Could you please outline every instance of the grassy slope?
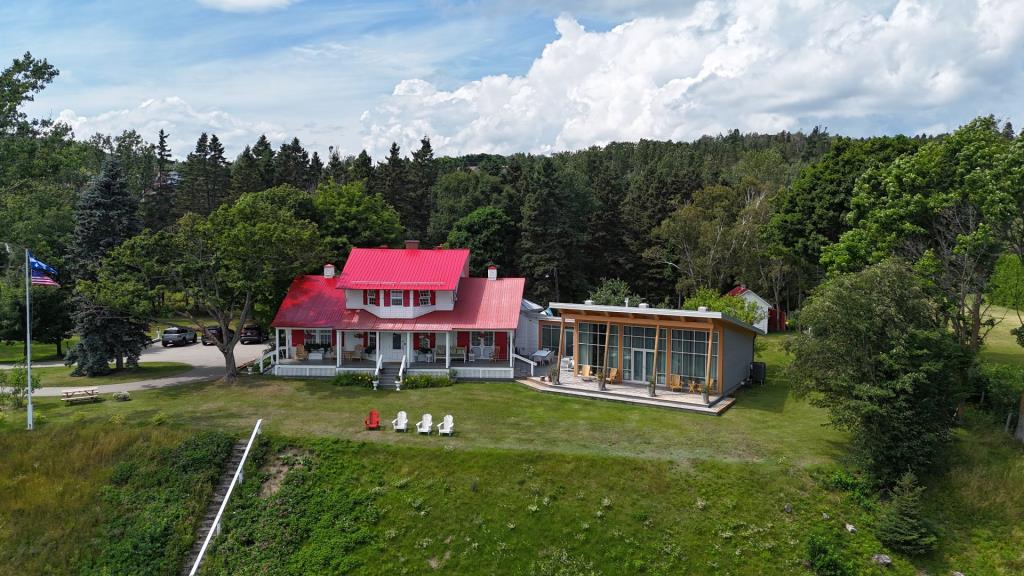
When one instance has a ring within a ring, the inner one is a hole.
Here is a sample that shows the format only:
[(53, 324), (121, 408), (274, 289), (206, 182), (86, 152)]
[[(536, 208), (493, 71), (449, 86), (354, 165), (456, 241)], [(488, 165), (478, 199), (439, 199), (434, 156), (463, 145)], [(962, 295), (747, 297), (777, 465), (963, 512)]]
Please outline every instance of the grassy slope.
[[(806, 536), (814, 530), (839, 530), (840, 519), (860, 526), (857, 536), (841, 535), (859, 569), (871, 570), (865, 559), (882, 548), (870, 536), (869, 515), (850, 496), (827, 490), (815, 478), (819, 466), (832, 466), (845, 451), (845, 436), (825, 426), (822, 412), (792, 398), (779, 374), (778, 340), (772, 338), (763, 356), (770, 361), (768, 386), (741, 392), (738, 404), (720, 418), (611, 403), (542, 395), (514, 384), (464, 384), (449, 388), (392, 393), (336, 388), (322, 382), (248, 378), (238, 386), (192, 385), (137, 394), (132, 402), (64, 407), (49, 398), (36, 402), (44, 416), (42, 428), (56, 442), (64, 430), (121, 415), (133, 430), (159, 412), (166, 413), (174, 429), (213, 428), (243, 432), (259, 417), (266, 418), (267, 431), (314, 453), (314, 484), (332, 490), (352, 489), (371, 496), (373, 511), (379, 518), (371, 540), (353, 553), (364, 574), (425, 573), (433, 561), (452, 573), (554, 573), (554, 568), (591, 561), (601, 572), (692, 573), (800, 573)], [(941, 552), (917, 563), (935, 573), (1017, 574), (1023, 572), (1024, 469), (1020, 448), (982, 419), (972, 418), (959, 435), (947, 476), (930, 485), (928, 511), (942, 526)], [(453, 439), (361, 431), (362, 417), (371, 406), (388, 415), (397, 410), (455, 414), (459, 432)], [(305, 537), (278, 559), (328, 548), (337, 525)], [(256, 539), (276, 539), (277, 518), (270, 516)], [(893, 573), (913, 574), (910, 564), (899, 556)], [(243, 514), (258, 514), (273, 503), (247, 507), (240, 501)], [(87, 500), (91, 483), (68, 498)], [(227, 546), (219, 561), (238, 560)], [(5, 521), (0, 533), (19, 533)], [(59, 445), (34, 457), (63, 452)], [(793, 514), (781, 512), (785, 502), (794, 504)], [(821, 520), (823, 510), (833, 515), (829, 523)], [(699, 497), (708, 503), (702, 511), (696, 505)], [(81, 470), (83, 477), (104, 472)], [(62, 477), (56, 470), (39, 475)]]
[[(22, 362), (24, 359), (24, 343), (20, 342), (0, 342), (0, 364), (10, 364)], [(63, 360), (63, 356), (58, 357), (56, 353), (56, 346), (52, 344), (33, 342), (33, 346), (32, 357), (34, 362), (42, 362)], [(65, 351), (77, 341), (77, 335), (71, 339), (65, 342), (62, 350)]]
[(88, 378), (71, 376), (72, 367), (55, 367), (33, 368), (33, 376), (38, 375), (41, 387), (81, 387), (128, 382), (174, 376), (185, 372), (191, 369), (190, 365), (182, 363), (170, 362), (149, 362), (140, 364), (137, 368), (126, 368), (107, 375)]

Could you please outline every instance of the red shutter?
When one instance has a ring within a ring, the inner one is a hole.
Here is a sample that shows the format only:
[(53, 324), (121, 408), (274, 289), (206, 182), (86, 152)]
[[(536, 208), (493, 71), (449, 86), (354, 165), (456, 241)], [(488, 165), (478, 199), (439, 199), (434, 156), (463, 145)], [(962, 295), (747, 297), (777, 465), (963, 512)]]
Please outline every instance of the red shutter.
[(432, 305), (436, 305), (436, 291), (430, 291), (430, 304)]
[(369, 333), (365, 332), (361, 334), (362, 344), (365, 349), (368, 345), (368, 334)]
[(404, 289), (403, 294), (403, 307), (407, 307), (410, 306), (410, 291)]
[(363, 293), (363, 306), (368, 305), (368, 291), (364, 290)]
[(417, 290), (412, 292), (412, 306), (415, 307), (419, 305), (420, 292), (421, 291)]
[(429, 342), (430, 344), (430, 348), (436, 348), (436, 334), (431, 332), (428, 336)]
[(386, 306), (390, 306), (390, 290), (384, 290), (382, 291), (383, 295), (383, 305)]
[(470, 335), (469, 332), (457, 332), (457, 347), (463, 347), (468, 348), (469, 346)]
[(296, 346), (304, 344), (304, 330), (296, 329), (292, 329), (292, 342), (293, 346)]
[(335, 330), (331, 330), (331, 345), (336, 348), (337, 346), (337, 331)]

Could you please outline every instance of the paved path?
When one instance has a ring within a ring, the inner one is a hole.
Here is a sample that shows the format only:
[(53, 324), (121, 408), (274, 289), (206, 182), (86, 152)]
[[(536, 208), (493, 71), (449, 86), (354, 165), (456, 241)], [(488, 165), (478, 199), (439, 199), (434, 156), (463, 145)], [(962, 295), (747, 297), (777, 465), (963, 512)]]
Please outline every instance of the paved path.
[[(140, 362), (178, 362), (192, 365), (193, 369), (176, 376), (96, 386), (101, 394), (125, 391), (133, 391), (153, 389), (218, 378), (223, 375), (224, 365), (223, 356), (215, 346), (203, 346), (198, 343), (179, 347), (162, 348), (159, 344), (153, 345), (143, 351)], [(236, 364), (240, 365), (257, 358), (264, 349), (266, 345), (244, 345), (238, 344), (235, 349)], [(63, 386), (61, 387), (44, 387), (34, 390), (33, 397), (53, 397), (61, 395), (61, 390), (77, 386)], [(83, 378), (80, 387), (90, 386), (87, 378)], [(41, 367), (54, 364), (32, 364)]]

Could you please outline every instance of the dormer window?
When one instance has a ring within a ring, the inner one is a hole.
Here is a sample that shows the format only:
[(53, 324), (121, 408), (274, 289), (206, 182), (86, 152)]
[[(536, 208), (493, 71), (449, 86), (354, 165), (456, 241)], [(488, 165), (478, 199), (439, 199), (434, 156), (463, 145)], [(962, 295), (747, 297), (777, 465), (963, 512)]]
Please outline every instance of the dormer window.
[(378, 290), (366, 290), (367, 296), (367, 304), (374, 306), (378, 305)]
[(419, 291), (418, 296), (418, 306), (427, 306), (431, 305), (431, 291)]
[(389, 290), (390, 297), (390, 306), (404, 306), (403, 295), (403, 291), (399, 290)]

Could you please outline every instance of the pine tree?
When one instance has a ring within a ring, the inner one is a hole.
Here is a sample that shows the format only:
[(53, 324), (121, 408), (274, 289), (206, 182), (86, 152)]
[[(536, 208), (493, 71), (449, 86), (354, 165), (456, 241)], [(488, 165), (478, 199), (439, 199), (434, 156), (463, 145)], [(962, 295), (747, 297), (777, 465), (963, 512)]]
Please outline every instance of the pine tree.
[(406, 181), (406, 161), (401, 157), (400, 148), (396, 143), (392, 143), (387, 157), (384, 162), (378, 165), (371, 180), (371, 192), (380, 194), (390, 205), (396, 209), (404, 223), (406, 215), (401, 209), (405, 195)]
[(255, 160), (257, 172), (261, 181), (258, 191), (270, 188), (274, 186), (276, 181), (274, 170), (275, 153), (269, 141), (265, 135), (261, 135), (252, 149), (252, 154)]
[(349, 168), (349, 172), (348, 181), (355, 181), (364, 180), (370, 183), (374, 176), (374, 172), (372, 160), (366, 150), (362, 150), (358, 156), (354, 159)]
[(231, 168), (231, 194), (232, 198), (236, 199), (246, 193), (259, 191), (264, 189), (265, 184), (259, 171), (256, 157), (254, 155), (250, 146), (246, 146), (236, 159)]
[(321, 179), (330, 182), (343, 184), (348, 182), (348, 168), (352, 161), (352, 157), (342, 160), (338, 151), (332, 145), (330, 148), (329, 160), (327, 164), (323, 169)]
[(405, 188), (399, 209), (402, 220), (406, 225), (410, 237), (420, 239), (426, 238), (433, 204), (431, 194), (432, 189), (437, 180), (438, 169), (429, 138), (425, 137), (421, 141), (421, 147), (412, 153), (412, 159), (409, 165), (408, 184)]
[(934, 549), (937, 539), (934, 533), (922, 518), (920, 501), (924, 488), (918, 485), (916, 474), (908, 471), (902, 475), (893, 489), (891, 499), (885, 506), (877, 522), (876, 534), (880, 541), (893, 549), (910, 554), (922, 554)]
[(308, 189), (309, 159), (308, 154), (301, 144), (298, 138), (293, 138), (291, 142), (281, 145), (274, 159), (274, 185), (288, 184), (303, 190)]
[(158, 135), (158, 143), (155, 148), (156, 158), (156, 175), (150, 186), (144, 192), (140, 204), (140, 213), (144, 227), (154, 230), (159, 230), (168, 226), (173, 220), (176, 213), (176, 187), (170, 175), (171, 162), (171, 151), (167, 143), (168, 134), (161, 129)]
[[(141, 230), (141, 223), (138, 213), (138, 203), (128, 191), (120, 162), (113, 157), (105, 162), (100, 173), (80, 196), (75, 211), (76, 224), (71, 253), (76, 280), (94, 280), (102, 260), (110, 251)], [(75, 297), (75, 326), (81, 340), (72, 353), (77, 362), (75, 374), (94, 376), (109, 372), (107, 361), (114, 357), (117, 368), (121, 368), (126, 357), (130, 366), (135, 364), (142, 349), (148, 342), (145, 323), (118, 315), (106, 308), (93, 303), (79, 291)]]
[(308, 190), (312, 191), (317, 187), (323, 176), (324, 165), (317, 152), (315, 150), (310, 159), (308, 173), (306, 177)]
[(216, 134), (212, 134), (209, 143), (209, 153), (206, 170), (207, 175), (206, 205), (209, 213), (226, 201), (230, 194), (231, 175), (230, 168), (225, 156), (225, 151)]
[(182, 180), (179, 207), (179, 213), (192, 212), (202, 214), (209, 214), (204, 210), (207, 185), (207, 169), (209, 154), (209, 138), (207, 133), (203, 132), (197, 141), (194, 151), (189, 154), (182, 166), (181, 173)]

